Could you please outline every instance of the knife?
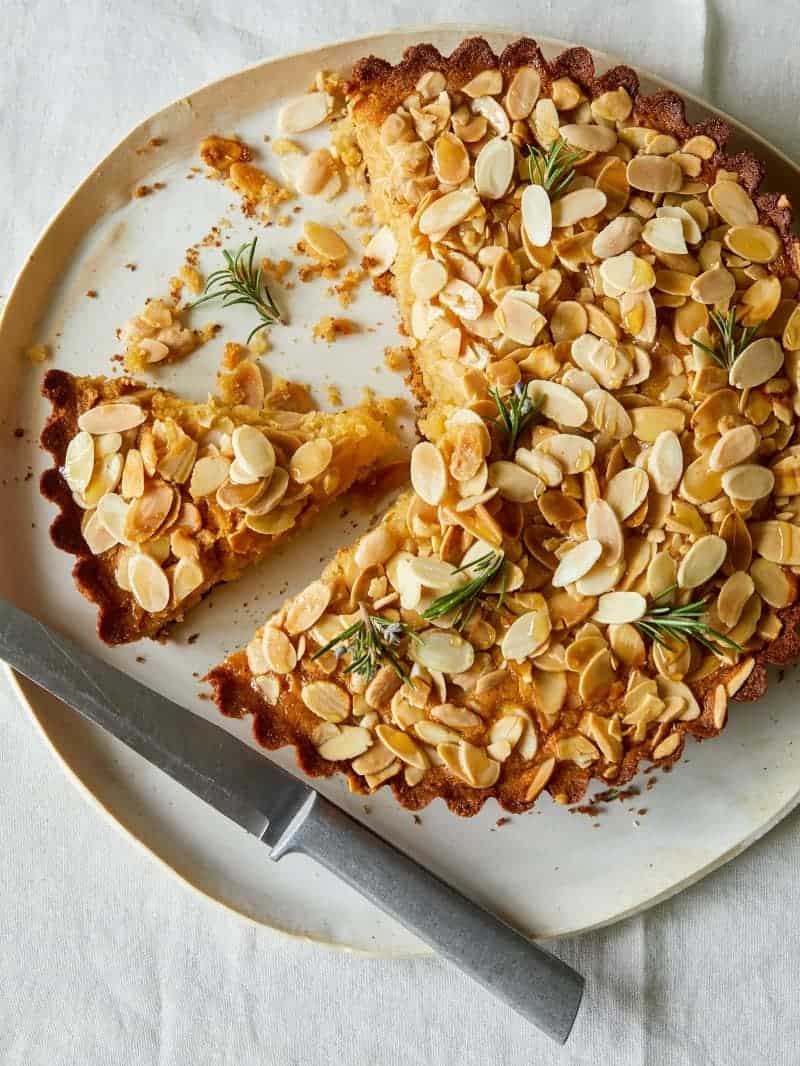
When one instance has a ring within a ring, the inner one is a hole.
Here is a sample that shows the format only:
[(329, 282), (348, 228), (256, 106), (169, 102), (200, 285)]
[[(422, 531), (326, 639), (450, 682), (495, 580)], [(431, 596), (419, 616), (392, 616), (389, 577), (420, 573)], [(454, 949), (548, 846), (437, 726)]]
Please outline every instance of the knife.
[(307, 855), (334, 873), (432, 947), (441, 956), (559, 1043), (567, 1041), (580, 1005), (585, 981), (578, 973), (457, 891), (287, 772), (216, 725), (188, 711), (83, 650), (8, 601), (0, 599), (0, 659), (98, 725), (216, 809), (267, 844), (273, 861), (293, 851)]

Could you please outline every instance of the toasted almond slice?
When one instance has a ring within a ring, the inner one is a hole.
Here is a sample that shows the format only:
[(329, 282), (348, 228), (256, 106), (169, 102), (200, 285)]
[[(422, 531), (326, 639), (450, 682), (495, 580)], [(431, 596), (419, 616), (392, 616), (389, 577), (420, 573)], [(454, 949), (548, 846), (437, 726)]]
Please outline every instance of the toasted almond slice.
[(436, 260), (423, 258), (416, 261), (410, 275), (411, 290), (416, 298), (423, 301), (428, 301), (432, 299), (444, 288), (448, 280), (448, 272), (444, 264)]
[(717, 180), (708, 191), (709, 200), (719, 216), (730, 226), (746, 226), (755, 225), (758, 221), (758, 212), (752, 200), (745, 190), (736, 181), (722, 180)]
[(554, 201), (551, 206), (552, 227), (561, 228), (573, 225), (585, 218), (590, 218), (602, 212), (606, 205), (606, 196), (601, 190), (591, 187), (587, 187), (573, 192), (569, 192)]
[(671, 159), (655, 155), (636, 155), (627, 165), (627, 178), (630, 185), (635, 188), (646, 192), (658, 194), (678, 191), (683, 183), (683, 174), (678, 164)]
[(424, 752), (408, 734), (389, 725), (381, 724), (376, 727), (375, 732), (382, 744), (405, 763), (425, 771), (429, 766), (429, 761)]
[(296, 133), (308, 130), (322, 123), (327, 117), (330, 110), (330, 99), (325, 92), (311, 92), (290, 100), (284, 105), (279, 114), (278, 120), (279, 128), (286, 133)]
[(642, 231), (642, 239), (651, 247), (658, 252), (681, 255), (687, 254), (688, 250), (684, 237), (683, 228), (680, 218), (657, 217), (647, 222)]
[(785, 349), (792, 352), (800, 350), (800, 305), (796, 305), (785, 324), (782, 336), (782, 344)]
[(599, 270), (600, 276), (607, 288), (612, 294), (625, 292), (636, 293), (649, 291), (655, 284), (655, 273), (650, 263), (636, 255), (631, 251), (627, 251), (621, 254), (605, 260), (601, 263)]
[(351, 699), (349, 693), (338, 684), (323, 680), (306, 683), (301, 690), (301, 699), (305, 706), (318, 717), (326, 721), (337, 723), (344, 721), (349, 716), (351, 705)]
[(746, 225), (744, 226), (733, 226), (727, 230), (724, 236), (724, 243), (730, 250), (743, 259), (756, 263), (771, 263), (780, 253), (783, 245), (777, 233), (772, 227), (757, 225)]
[(413, 649), (416, 660), (428, 669), (438, 671), (446, 675), (465, 673), (473, 665), (475, 654), (472, 645), (455, 632), (431, 629), (419, 634), (419, 642)]
[(103, 521), (97, 509), (85, 512), (81, 525), (81, 532), (83, 539), (93, 555), (99, 555), (107, 551), (116, 545), (118, 541), (114, 534), (109, 531)]
[(609, 625), (608, 636), (612, 650), (619, 661), (630, 668), (634, 668), (642, 666), (646, 660), (646, 650), (643, 638), (636, 628), (630, 624), (626, 623), (621, 625)]
[(716, 603), (716, 610), (720, 619), (727, 628), (731, 629), (739, 622), (743, 609), (755, 589), (754, 580), (750, 575), (742, 571), (736, 571), (728, 577), (719, 593)]
[(553, 588), (562, 588), (573, 583), (588, 573), (599, 560), (603, 550), (603, 545), (598, 541), (589, 539), (583, 542), (562, 556), (551, 580)]
[(170, 589), (169, 580), (159, 564), (147, 554), (138, 553), (131, 556), (128, 566), (128, 578), (132, 595), (143, 610), (152, 614), (159, 613), (167, 608), (170, 597)]
[(541, 80), (538, 71), (533, 66), (523, 66), (516, 71), (510, 82), (504, 101), (506, 111), (512, 121), (524, 120), (530, 115), (539, 96), (541, 85)]
[(553, 381), (534, 379), (528, 383), (527, 392), (532, 402), (539, 405), (541, 413), (552, 421), (565, 427), (576, 428), (581, 426), (588, 420), (588, 410), (583, 400), (568, 388)]
[(317, 750), (322, 757), (330, 761), (342, 761), (350, 759), (355, 759), (364, 754), (373, 744), (373, 738), (369, 730), (361, 726), (343, 725), (335, 735), (323, 740), (318, 746)]
[(458, 189), (443, 196), (429, 204), (424, 210), (418, 221), (420, 232), (426, 235), (439, 234), (445, 234), (454, 226), (463, 221), (480, 203), (477, 194), (471, 189)]
[(536, 476), (548, 487), (556, 487), (563, 481), (564, 473), (558, 462), (540, 450), (532, 450), (519, 447), (514, 454), (515, 463)]
[(365, 255), (369, 262), (369, 273), (373, 276), (377, 276), (389, 270), (393, 264), (397, 255), (398, 248), (396, 239), (390, 227), (382, 226), (375, 233), (365, 248)]
[(770, 469), (754, 464), (743, 464), (727, 470), (722, 474), (721, 485), (726, 494), (733, 499), (741, 500), (749, 502), (761, 499), (767, 496), (772, 492), (775, 482), (775, 476)]
[(473, 112), (485, 117), (489, 125), (498, 135), (505, 136), (510, 133), (511, 125), (507, 114), (500, 104), (490, 96), (482, 96), (475, 99), (471, 106)]
[(581, 699), (585, 704), (590, 704), (607, 696), (616, 678), (610, 653), (607, 648), (597, 652), (589, 661), (580, 674), (578, 685), (578, 692)]
[(680, 588), (693, 589), (702, 585), (712, 577), (722, 565), (727, 554), (727, 544), (721, 537), (712, 534), (701, 537), (695, 542), (683, 558), (678, 568), (677, 577), (677, 582)]
[(618, 585), (625, 571), (625, 565), (624, 560), (614, 564), (607, 565), (601, 562), (597, 563), (586, 575), (578, 580), (576, 584), (577, 590), (580, 595), (586, 597), (595, 597), (611, 591)]
[(172, 597), (175, 604), (181, 603), (202, 585), (204, 578), (203, 569), (197, 560), (189, 558), (180, 558), (177, 563), (172, 573)]
[(481, 71), (465, 84), (462, 87), (461, 91), (471, 98), (499, 95), (503, 89), (503, 78), (500, 69), (490, 68)]
[(644, 442), (655, 442), (662, 433), (669, 431), (677, 434), (683, 431), (686, 421), (686, 414), (680, 408), (651, 406), (636, 407), (630, 412), (633, 428), (633, 433), (636, 438)]
[(607, 501), (600, 499), (592, 502), (587, 511), (586, 524), (586, 529), (588, 537), (599, 542), (603, 548), (602, 559), (604, 565), (613, 566), (621, 559), (624, 548), (624, 534), (619, 520), (615, 511)]
[(63, 471), (64, 477), (72, 491), (82, 493), (90, 483), (95, 465), (95, 447), (93, 438), (89, 432), (81, 430), (70, 441), (66, 450)]
[(447, 470), (443, 456), (433, 444), (426, 440), (417, 444), (412, 452), (411, 458), (410, 473), (412, 486), (419, 497), (427, 503), (433, 506), (438, 505), (444, 497), (447, 487)]
[(162, 483), (153, 485), (140, 497), (132, 502), (127, 511), (124, 527), (124, 540), (129, 543), (143, 543), (156, 536), (174, 507), (176, 492), (172, 487)]
[(237, 427), (232, 434), (232, 446), (236, 460), (241, 468), (254, 480), (270, 478), (275, 467), (275, 451), (271, 442), (260, 430), (253, 426), (247, 425)]
[(363, 536), (357, 546), (354, 556), (355, 562), (360, 568), (365, 570), (371, 567), (380, 565), (388, 561), (396, 551), (397, 541), (392, 528), (386, 524), (381, 524)]
[(562, 138), (572, 147), (588, 152), (608, 153), (617, 145), (617, 135), (615, 129), (592, 123), (574, 123), (561, 126), (559, 131)]
[(708, 459), (708, 465), (711, 470), (721, 472), (745, 462), (755, 454), (761, 442), (761, 435), (756, 427), (749, 424), (735, 427), (723, 433), (712, 449)]
[(315, 581), (294, 598), (286, 613), (286, 627), (289, 635), (296, 635), (307, 631), (313, 627), (324, 614), (331, 600), (331, 587), (323, 581)]
[(488, 788), (496, 783), (500, 770), (500, 764), (487, 756), (484, 750), (465, 741), (461, 741), (458, 745), (458, 763), (460, 775), (467, 783), (477, 788)]
[[(417, 556), (410, 559), (407, 564), (407, 570), (410, 575), (425, 588), (439, 591), (456, 588), (467, 580), (463, 572), (457, 572), (452, 564), (435, 556)], [(491, 550), (482, 546), (481, 550), (483, 554)]]
[(526, 186), (523, 192), (520, 205), (524, 230), (530, 244), (535, 247), (545, 247), (549, 242), (552, 236), (553, 218), (551, 201), (546, 191), (542, 186), (531, 184)]
[(289, 471), (292, 478), (295, 482), (302, 485), (310, 482), (321, 475), (330, 465), (333, 455), (333, 446), (328, 438), (320, 437), (306, 442), (299, 447), (291, 457)]
[(125, 525), (129, 504), (118, 494), (109, 491), (98, 502), (95, 514), (99, 522), (114, 539), (115, 543), (125, 543)]
[(480, 317), (484, 309), (483, 298), (478, 290), (460, 279), (451, 279), (439, 293), (439, 302), (451, 310), (464, 321), (474, 321)]
[(310, 220), (305, 222), (303, 231), (305, 240), (312, 251), (323, 259), (336, 263), (340, 263), (347, 259), (350, 254), (349, 246), (337, 232), (330, 227), (315, 221)]
[(592, 380), (592, 387), (583, 393), (583, 400), (589, 411), (592, 422), (595, 428), (613, 438), (621, 440), (629, 436), (632, 432), (632, 424), (629, 414), (620, 402), (609, 392), (595, 387)]
[(550, 456), (558, 462), (565, 474), (577, 474), (589, 469), (595, 461), (595, 446), (592, 441), (576, 435), (559, 433), (545, 438), (534, 450)]
[(462, 141), (454, 134), (448, 131), (443, 131), (437, 138), (434, 144), (432, 161), (434, 172), (441, 183), (448, 185), (459, 185), (469, 177), (470, 171), (470, 157)]
[(537, 308), (538, 297), (536, 293), (519, 290), (512, 290), (506, 293), (495, 313), (496, 321), (507, 337), (519, 344), (529, 346), (533, 344), (546, 323), (545, 317)]
[(730, 384), (741, 389), (747, 389), (757, 387), (776, 375), (783, 365), (784, 353), (778, 341), (771, 337), (762, 337), (755, 340), (744, 349), (731, 366), (729, 374)]
[(648, 565), (646, 577), (647, 591), (653, 599), (664, 597), (662, 602), (666, 603), (670, 600), (663, 594), (677, 583), (677, 569), (675, 561), (668, 552), (663, 551), (656, 554)]
[(645, 598), (637, 592), (629, 591), (608, 592), (599, 598), (597, 609), (592, 617), (595, 621), (608, 625), (620, 625), (637, 621), (645, 614), (647, 606)]
[(540, 478), (515, 463), (507, 461), (498, 461), (488, 465), (489, 484), (498, 489), (500, 495), (505, 499), (520, 503), (532, 502), (541, 495), (545, 487)]
[(641, 236), (642, 226), (639, 220), (630, 216), (619, 216), (598, 232), (592, 243), (592, 253), (600, 259), (606, 259), (618, 256), (629, 250)]
[(540, 609), (527, 612), (517, 617), (504, 635), (501, 645), (501, 651), (505, 659), (511, 661), (522, 662), (542, 646), (549, 636), (551, 627), (549, 613), (546, 607)]
[(689, 288), (689, 293), (692, 299), (700, 303), (726, 306), (733, 297), (735, 290), (735, 280), (732, 274), (722, 266), (717, 266), (703, 272), (693, 279)]
[(498, 136), (489, 140), (482, 148), (475, 161), (474, 178), (477, 191), (481, 198), (495, 200), (502, 198), (507, 191), (513, 176), (515, 165), (515, 155), (513, 146), (509, 140)]
[(101, 404), (86, 411), (78, 418), (78, 425), (79, 429), (95, 436), (116, 432), (123, 433), (140, 425), (145, 421), (146, 415), (144, 411), (138, 404), (123, 402)]
[(630, 467), (618, 472), (609, 480), (606, 490), (606, 500), (622, 522), (636, 511), (647, 498), (650, 485), (647, 472), (637, 467)]
[(679, 439), (673, 430), (664, 430), (656, 437), (649, 455), (647, 469), (654, 486), (659, 493), (670, 494), (676, 490), (680, 482), (683, 472), (684, 458), (682, 449)]
[(797, 594), (797, 579), (795, 575), (784, 569), (777, 563), (764, 558), (760, 558), (753, 561), (750, 570), (750, 574), (752, 578), (757, 592), (766, 603), (777, 610), (784, 608), (794, 602)]

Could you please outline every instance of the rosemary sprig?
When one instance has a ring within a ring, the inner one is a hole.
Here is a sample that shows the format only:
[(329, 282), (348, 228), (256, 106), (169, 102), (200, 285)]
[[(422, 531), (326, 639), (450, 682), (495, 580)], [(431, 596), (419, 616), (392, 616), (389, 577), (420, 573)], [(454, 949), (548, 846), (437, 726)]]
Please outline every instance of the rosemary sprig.
[(698, 340), (696, 336), (692, 337), (693, 343), (710, 355), (723, 368), (729, 369), (738, 356), (756, 336), (760, 329), (761, 323), (751, 326), (742, 326), (737, 322), (735, 309), (731, 308), (727, 315), (715, 310), (711, 312), (710, 316), (719, 333), (720, 337), (718, 346), (712, 347)]
[(535, 417), (542, 404), (542, 399), (533, 402), (527, 393), (525, 385), (521, 382), (517, 382), (505, 403), (496, 386), (489, 390), (498, 411), (497, 423), (502, 427), (506, 435), (506, 454), (512, 454), (519, 436)]
[[(742, 647), (731, 639), (710, 626), (703, 618), (708, 602), (707, 598), (680, 606), (668, 604), (654, 605), (643, 617), (634, 623), (641, 633), (664, 647), (670, 648), (670, 641), (677, 640), (685, 644), (690, 637), (712, 652), (717, 651), (712, 641), (740, 652)], [(654, 600), (655, 604), (671, 593), (678, 586), (672, 585), (662, 591)]]
[(272, 325), (281, 320), (280, 312), (264, 280), (262, 267), (253, 265), (258, 237), (254, 237), (251, 243), (245, 243), (233, 254), (226, 248), (222, 253), (227, 265), (213, 272), (208, 276), (203, 294), (199, 299), (188, 305), (188, 310), (220, 297), (224, 308), (244, 303), (250, 306), (260, 315), (260, 321), (247, 338), (247, 344), (257, 332)]
[(365, 605), (361, 604), (359, 608), (360, 619), (345, 629), (311, 656), (312, 662), (331, 650), (338, 656), (349, 654), (352, 660), (344, 672), (348, 674), (353, 673), (362, 677), (367, 681), (372, 679), (381, 663), (385, 662), (392, 667), (402, 681), (409, 682), (410, 677), (400, 661), (395, 651), (403, 638), (408, 636), (417, 639), (404, 623), (387, 620), (380, 616), (370, 614)]
[(532, 184), (540, 184), (551, 197), (556, 196), (567, 187), (574, 174), (574, 164), (583, 157), (584, 152), (571, 150), (564, 140), (558, 137), (546, 151), (536, 146), (530, 146), (528, 162), (529, 179)]
[[(427, 620), (437, 619), (455, 610), (454, 628), (461, 630), (467, 625), (478, 603), (478, 599), (486, 586), (503, 569), (505, 558), (503, 551), (492, 551), (465, 565), (454, 569), (454, 573), (460, 573), (467, 569), (475, 572), (476, 576), (456, 589), (437, 597), (423, 613), (423, 617)], [(502, 605), (505, 588), (500, 593), (498, 608)]]

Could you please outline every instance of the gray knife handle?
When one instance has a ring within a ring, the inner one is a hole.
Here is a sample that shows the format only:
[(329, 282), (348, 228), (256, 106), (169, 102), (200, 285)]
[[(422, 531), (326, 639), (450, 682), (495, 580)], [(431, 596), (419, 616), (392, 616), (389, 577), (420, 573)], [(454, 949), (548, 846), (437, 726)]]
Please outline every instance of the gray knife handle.
[(432, 947), (439, 954), (562, 1045), (567, 1040), (581, 1002), (585, 982), (579, 974), (496, 917), (463, 896), (410, 858), (318, 795), (310, 801), (303, 820), (290, 827), (271, 853), (275, 860), (290, 852), (302, 852), (326, 867)]

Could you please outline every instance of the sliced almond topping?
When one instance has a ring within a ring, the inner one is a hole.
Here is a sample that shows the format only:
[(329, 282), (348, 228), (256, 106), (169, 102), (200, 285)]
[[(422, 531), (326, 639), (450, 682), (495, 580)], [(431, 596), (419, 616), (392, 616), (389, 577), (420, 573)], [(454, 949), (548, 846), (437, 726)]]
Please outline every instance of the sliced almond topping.
[(609, 642), (614, 655), (625, 665), (631, 668), (642, 666), (646, 660), (646, 650), (643, 638), (636, 628), (630, 624), (626, 623), (619, 625), (610, 625), (608, 631)]
[(286, 614), (286, 627), (291, 636), (310, 630), (322, 616), (330, 603), (331, 595), (331, 589), (329, 585), (321, 581), (315, 581), (304, 590), (291, 602)]
[(365, 248), (365, 255), (369, 262), (369, 273), (374, 276), (382, 274), (391, 268), (397, 255), (398, 248), (396, 239), (390, 227), (382, 226), (374, 235)]
[(583, 400), (590, 413), (591, 420), (596, 429), (615, 439), (623, 439), (632, 433), (632, 422), (628, 413), (621, 403), (610, 393), (602, 389), (595, 388), (592, 382), (592, 387), (583, 393)]
[(654, 761), (662, 760), (671, 757), (680, 748), (682, 741), (681, 733), (672, 733), (654, 748), (652, 755)]
[(474, 175), (475, 185), (479, 196), (483, 199), (497, 200), (503, 197), (509, 188), (514, 172), (516, 159), (513, 146), (509, 140), (498, 136), (489, 140), (482, 148), (475, 161)]
[(670, 494), (674, 492), (680, 483), (683, 472), (684, 460), (682, 448), (678, 437), (674, 431), (668, 429), (661, 432), (656, 437), (649, 455), (648, 464), (648, 472), (655, 488), (659, 493)]
[(550, 620), (547, 607), (527, 612), (519, 616), (512, 624), (506, 632), (501, 645), (501, 649), (504, 659), (511, 661), (522, 662), (546, 641), (550, 633)]
[(531, 114), (540, 92), (540, 76), (537, 70), (531, 66), (523, 66), (516, 71), (510, 82), (504, 101), (505, 109), (512, 121), (525, 120)]
[(408, 734), (389, 725), (381, 724), (376, 727), (375, 731), (378, 738), (384, 746), (405, 763), (425, 771), (429, 766), (429, 762), (424, 752)]
[(333, 455), (333, 446), (328, 438), (317, 438), (301, 445), (290, 459), (290, 473), (293, 480), (299, 484), (305, 484), (320, 476), (330, 465)]
[(602, 261), (599, 269), (600, 275), (608, 291), (612, 294), (646, 292), (655, 286), (655, 273), (650, 263), (635, 255), (631, 250)]
[(593, 502), (588, 509), (586, 520), (586, 527), (587, 535), (601, 544), (602, 548), (602, 560), (604, 565), (612, 566), (620, 560), (623, 554), (624, 546), (624, 536), (622, 527), (615, 511), (607, 501), (599, 499)]
[(294, 646), (284, 632), (275, 626), (267, 625), (264, 629), (262, 639), (262, 652), (267, 669), (279, 674), (289, 673), (296, 667), (297, 657)]
[(530, 244), (535, 247), (545, 247), (551, 239), (553, 226), (552, 207), (549, 196), (542, 186), (532, 184), (526, 186), (522, 194), (521, 204), (522, 220), (525, 233)]
[(127, 512), (124, 528), (125, 540), (131, 543), (142, 543), (156, 536), (174, 507), (176, 495), (175, 490), (170, 486), (162, 484), (154, 484), (142, 496), (132, 502)]
[(592, 245), (592, 253), (600, 259), (606, 259), (618, 256), (629, 250), (638, 240), (642, 232), (641, 221), (628, 215), (616, 218), (601, 230), (594, 239)]
[(419, 497), (427, 503), (433, 506), (438, 505), (444, 497), (447, 487), (447, 471), (444, 459), (438, 449), (430, 442), (424, 441), (417, 444), (411, 454), (410, 474), (412, 486)]
[(741, 389), (755, 388), (767, 381), (778, 373), (783, 364), (784, 354), (779, 343), (772, 337), (762, 337), (754, 341), (745, 348), (732, 364), (729, 374), (730, 384)]
[(627, 591), (610, 592), (600, 596), (597, 609), (593, 616), (595, 621), (608, 625), (620, 625), (637, 621), (645, 614), (647, 606), (645, 598), (637, 592)]
[(449, 185), (459, 185), (469, 177), (470, 169), (470, 157), (462, 141), (452, 133), (445, 131), (435, 141), (432, 160), (434, 172), (441, 183)]
[(730, 630), (739, 622), (744, 606), (750, 598), (755, 588), (753, 578), (748, 574), (742, 571), (736, 571), (728, 577), (719, 593), (716, 603), (716, 610), (721, 622)]
[(591, 440), (575, 435), (558, 433), (545, 438), (534, 451), (543, 452), (557, 461), (565, 474), (577, 474), (589, 469), (595, 461), (595, 445)]
[(419, 642), (414, 649), (414, 654), (418, 662), (430, 670), (440, 671), (444, 674), (449, 675), (464, 673), (473, 665), (475, 655), (473, 647), (454, 631), (428, 630), (419, 635)]
[(723, 238), (726, 246), (734, 253), (742, 258), (755, 263), (770, 263), (780, 254), (782, 246), (781, 241), (776, 231), (770, 227), (754, 225), (734, 226), (727, 230)]
[(597, 540), (586, 540), (566, 553), (560, 560), (551, 580), (553, 587), (562, 588), (573, 583), (588, 573), (599, 559), (603, 551), (603, 545)]
[(730, 226), (746, 226), (755, 225), (758, 221), (758, 212), (752, 200), (745, 190), (736, 182), (725, 180), (717, 180), (708, 191), (709, 200), (719, 216)]
[(683, 227), (679, 218), (657, 217), (645, 223), (642, 233), (642, 238), (650, 247), (659, 252), (681, 255), (687, 253), (688, 249), (684, 238)]
[(755, 454), (761, 442), (761, 436), (757, 428), (751, 425), (746, 425), (733, 428), (724, 432), (712, 449), (708, 461), (709, 469), (721, 472), (744, 462)]
[(463, 86), (461, 90), (464, 94), (472, 98), (499, 95), (503, 89), (503, 80), (502, 73), (497, 69), (485, 69), (480, 72)]
[(647, 498), (649, 487), (649, 479), (646, 471), (637, 467), (631, 467), (623, 470), (612, 477), (608, 483), (606, 491), (606, 500), (622, 522), (635, 512)]
[(143, 610), (152, 614), (161, 612), (167, 608), (170, 598), (170, 586), (168, 578), (157, 562), (147, 554), (137, 553), (131, 557), (128, 566), (128, 579), (131, 591), (136, 601)]
[(777, 563), (764, 558), (760, 558), (753, 561), (750, 572), (756, 590), (763, 600), (772, 607), (779, 610), (793, 603), (797, 594), (797, 579), (795, 575), (785, 570)]
[(546, 319), (537, 308), (538, 297), (533, 293), (513, 289), (505, 295), (495, 313), (496, 321), (507, 337), (521, 345), (532, 345), (546, 324)]
[(323, 738), (318, 736), (321, 741), (318, 745), (318, 752), (324, 758), (331, 761), (340, 761), (357, 758), (370, 748), (373, 742), (372, 736), (369, 730), (359, 726), (351, 726), (345, 725), (338, 729), (335, 735), (327, 735)]
[(733, 499), (751, 502), (764, 498), (772, 492), (775, 482), (775, 477), (772, 471), (767, 468), (753, 464), (744, 464), (727, 470), (722, 475), (721, 482), (724, 492)]
[(450, 309), (460, 318), (465, 321), (474, 321), (480, 317), (484, 308), (482, 295), (474, 287), (459, 279), (453, 279), (448, 282), (439, 294), (439, 302)]
[(330, 99), (325, 92), (310, 92), (287, 102), (280, 111), (278, 119), (279, 128), (286, 133), (294, 133), (303, 132), (320, 124), (327, 118), (330, 108)]
[(144, 422), (146, 415), (142, 408), (136, 404), (123, 402), (102, 404), (86, 411), (78, 419), (78, 428), (94, 436), (117, 432), (123, 433), (140, 425)]
[(97, 519), (100, 523), (114, 539), (115, 543), (124, 542), (125, 538), (125, 526), (129, 504), (119, 495), (109, 492), (100, 499), (97, 505), (96, 513)]
[(637, 155), (627, 164), (627, 176), (629, 184), (633, 187), (651, 193), (665, 193), (678, 191), (683, 183), (683, 175), (679, 165), (671, 159), (654, 155)]
[(255, 427), (246, 425), (235, 428), (232, 437), (232, 446), (236, 460), (242, 469), (254, 479), (266, 479), (270, 478), (275, 467), (275, 452), (273, 446), (267, 437)]
[(590, 187), (567, 193), (567, 194), (554, 201), (551, 206), (552, 226), (559, 228), (573, 225), (585, 218), (590, 218), (602, 212), (606, 205), (606, 196), (601, 190)]
[(698, 538), (681, 561), (677, 574), (677, 580), (679, 587), (689, 589), (697, 588), (710, 579), (721, 567), (727, 554), (727, 544), (722, 538), (716, 535), (711, 534)]
[(588, 152), (606, 153), (611, 151), (617, 143), (616, 131), (612, 128), (600, 125), (587, 123), (576, 123), (560, 126), (560, 135), (570, 146)]
[(394, 754), (378, 740), (366, 752), (353, 761), (352, 766), (355, 772), (363, 776), (377, 774), (386, 769), (394, 760)]
[(460, 189), (449, 193), (432, 202), (423, 212), (419, 219), (418, 225), (421, 233), (428, 235), (445, 234), (454, 226), (463, 221), (480, 203), (477, 195), (472, 189)]
[(84, 492), (91, 480), (95, 463), (95, 448), (94, 441), (89, 432), (82, 430), (70, 441), (66, 451), (63, 471), (65, 479), (72, 490), (76, 492)]
[(312, 251), (323, 259), (336, 263), (340, 263), (347, 259), (350, 254), (350, 250), (347, 244), (339, 234), (329, 226), (310, 220), (304, 224), (303, 234), (305, 240)]
[(119, 541), (106, 527), (97, 509), (86, 513), (82, 521), (81, 530), (83, 538), (93, 555), (100, 555), (114, 546)]
[(175, 604), (181, 603), (202, 585), (204, 578), (203, 569), (197, 560), (190, 558), (180, 558), (177, 563), (172, 573), (172, 597)]
[(581, 426), (588, 420), (588, 410), (583, 400), (568, 388), (555, 382), (546, 380), (533, 380), (528, 383), (527, 390), (531, 401), (539, 406), (541, 413), (552, 421), (565, 427), (576, 428)]
[(410, 283), (412, 292), (419, 300), (426, 301), (433, 299), (446, 285), (448, 280), (448, 270), (440, 261), (429, 259), (419, 259), (411, 270)]
[(327, 721), (337, 723), (345, 720), (350, 713), (351, 701), (349, 693), (339, 685), (329, 681), (315, 681), (304, 685), (301, 691), (301, 698), (304, 705), (318, 717)]

